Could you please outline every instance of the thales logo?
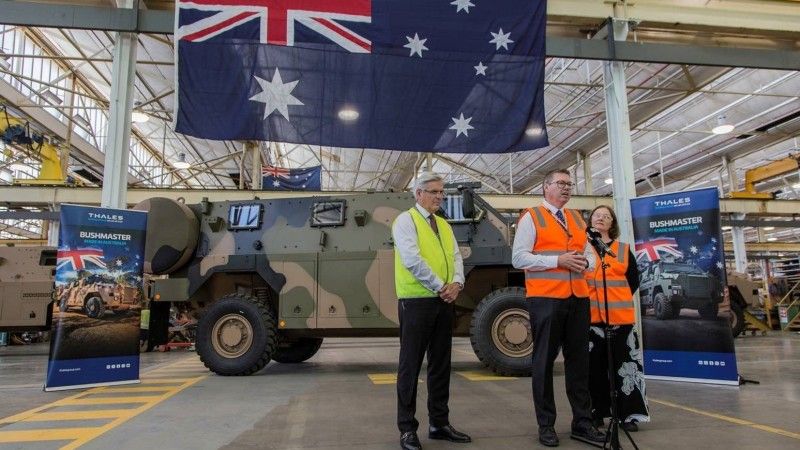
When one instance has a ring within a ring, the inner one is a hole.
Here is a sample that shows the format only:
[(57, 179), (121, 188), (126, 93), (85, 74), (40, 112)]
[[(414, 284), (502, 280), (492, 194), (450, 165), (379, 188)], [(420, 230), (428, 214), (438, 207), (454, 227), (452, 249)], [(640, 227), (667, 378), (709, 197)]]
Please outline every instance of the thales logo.
[(664, 200), (655, 200), (654, 205), (659, 208), (670, 207), (687, 206), (691, 204), (691, 197), (682, 197), (684, 198), (679, 198)]
[(102, 220), (112, 222), (123, 222), (123, 216), (114, 214), (96, 213), (89, 212), (88, 215), (90, 220)]

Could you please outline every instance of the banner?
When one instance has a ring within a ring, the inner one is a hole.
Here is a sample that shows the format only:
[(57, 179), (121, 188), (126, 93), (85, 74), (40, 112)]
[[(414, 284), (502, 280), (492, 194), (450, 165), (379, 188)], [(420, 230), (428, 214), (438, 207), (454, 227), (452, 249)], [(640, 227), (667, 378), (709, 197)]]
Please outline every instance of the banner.
[(176, 5), (176, 100), (175, 129), (180, 133), (205, 139), (271, 141), (363, 149), (368, 148), (427, 152), (496, 153), (530, 150), (547, 146), (544, 99), (546, 0), (494, 0), (490, 2), (411, 0), (284, 1), (266, 0), (177, 0)]
[(299, 168), (293, 169), (266, 165), (262, 167), (262, 190), (296, 190), (321, 191), (321, 166), (315, 166), (307, 168)]
[(699, 190), (632, 199), (631, 206), (635, 241), (635, 252), (640, 274), (640, 293), (645, 373), (647, 378), (725, 384), (739, 384), (733, 339), (728, 316), (730, 309), (725, 295), (726, 277), (720, 227), (719, 199), (717, 188)]
[(56, 299), (54, 303), (53, 324), (45, 390), (49, 391), (103, 385), (134, 383), (139, 379), (139, 335), (140, 313), (144, 301), (142, 277), (147, 212), (67, 205), (61, 205), (59, 241), (55, 279)]

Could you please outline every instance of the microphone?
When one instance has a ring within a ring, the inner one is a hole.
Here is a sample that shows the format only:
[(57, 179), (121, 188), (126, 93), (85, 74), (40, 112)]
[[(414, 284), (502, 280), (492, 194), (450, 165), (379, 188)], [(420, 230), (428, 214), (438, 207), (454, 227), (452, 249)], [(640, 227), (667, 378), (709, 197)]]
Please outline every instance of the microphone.
[(601, 233), (597, 230), (588, 225), (585, 231), (586, 231), (587, 237), (594, 247), (602, 253), (604, 253), (612, 257), (616, 257), (616, 255), (602, 239)]

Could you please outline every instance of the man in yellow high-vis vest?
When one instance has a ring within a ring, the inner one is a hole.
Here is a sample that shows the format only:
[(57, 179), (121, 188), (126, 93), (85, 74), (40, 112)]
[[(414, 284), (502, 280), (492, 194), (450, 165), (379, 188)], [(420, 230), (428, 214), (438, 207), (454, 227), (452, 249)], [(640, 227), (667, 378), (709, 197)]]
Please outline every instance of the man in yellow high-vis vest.
[(595, 444), (604, 442), (606, 436), (592, 424), (588, 386), (589, 340), (586, 330), (589, 325), (590, 315), (588, 296), (589, 290), (584, 273), (595, 269), (594, 252), (588, 242), (584, 221), (578, 211), (565, 208), (574, 186), (569, 171), (561, 169), (548, 172), (543, 183), (544, 202), (540, 206), (527, 209), (519, 218), (512, 251), (512, 265), (525, 271), (526, 294), (533, 336), (532, 375), (533, 400), (539, 429), (539, 442), (546, 446), (559, 446), (559, 439), (555, 431), (556, 411), (553, 388), (553, 366), (559, 351), (563, 351), (564, 357), (566, 391), (572, 410), (571, 438)]
[(444, 198), (444, 184), (441, 176), (427, 171), (419, 176), (415, 185), (416, 205), (398, 216), (393, 223), (392, 232), (395, 249), (395, 283), (398, 300), (400, 328), (400, 353), (397, 380), (398, 408), (398, 427), (401, 434), (401, 449), (418, 450), (422, 448), (417, 434), (418, 422), (415, 417), (418, 378), (424, 356), (428, 353), (428, 388), (429, 438), (461, 443), (470, 442), (472, 438), (450, 426), (448, 407), (451, 360), (452, 333), (454, 317), (454, 302), (463, 287), (464, 273), (462, 258), (452, 230), (447, 221), (435, 214), (440, 208)]

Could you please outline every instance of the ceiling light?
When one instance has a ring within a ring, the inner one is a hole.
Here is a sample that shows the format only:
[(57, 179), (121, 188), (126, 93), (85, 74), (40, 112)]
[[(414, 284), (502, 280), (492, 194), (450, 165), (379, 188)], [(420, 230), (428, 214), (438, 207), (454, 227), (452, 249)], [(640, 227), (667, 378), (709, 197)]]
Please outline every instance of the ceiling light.
[(73, 121), (87, 130), (90, 131), (92, 130), (91, 124), (88, 118), (83, 115), (79, 114), (74, 116), (73, 117)]
[(727, 134), (733, 131), (735, 127), (734, 125), (728, 123), (725, 115), (721, 115), (717, 117), (717, 125), (712, 129), (712, 133), (717, 134)]
[(770, 231), (775, 229), (775, 227), (773, 226), (765, 226), (767, 227), (763, 227), (761, 228), (765, 231)]
[(357, 120), (359, 116), (359, 112), (354, 109), (349, 107), (346, 107), (341, 110), (337, 114), (340, 119), (344, 121), (353, 121)]
[(53, 105), (59, 105), (63, 103), (63, 101), (60, 97), (50, 90), (49, 89), (40, 93), (41, 98), (47, 102)]
[(784, 257), (784, 254), (782, 253), (780, 253), (776, 256), (780, 257)]
[(525, 134), (530, 137), (535, 137), (540, 136), (543, 132), (542, 128), (541, 128), (537, 126), (533, 126), (531, 127), (530, 127), (525, 130)]
[(605, 184), (609, 185), (613, 184), (613, 178), (607, 178), (604, 180)]
[(132, 122), (137, 123), (145, 123), (149, 121), (149, 115), (146, 114), (140, 111), (133, 111), (131, 117)]
[(732, 229), (732, 226), (723, 226), (720, 228), (724, 231), (728, 231)]
[(187, 169), (191, 167), (190, 163), (186, 161), (186, 157), (185, 153), (180, 153), (178, 156), (178, 161), (173, 162), (173, 166), (177, 169)]
[(775, 237), (771, 237), (767, 238), (767, 240), (768, 241), (772, 242), (777, 241), (777, 238)]

